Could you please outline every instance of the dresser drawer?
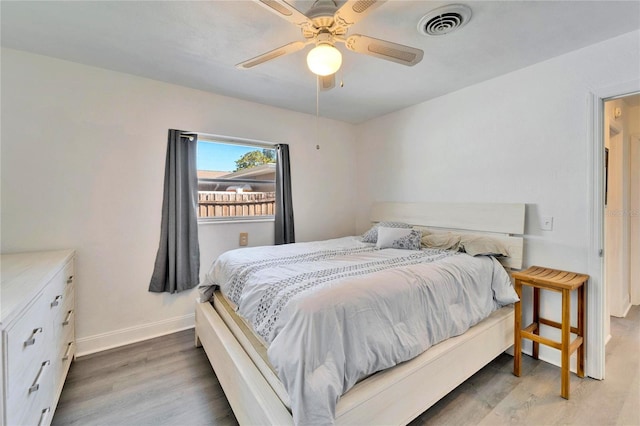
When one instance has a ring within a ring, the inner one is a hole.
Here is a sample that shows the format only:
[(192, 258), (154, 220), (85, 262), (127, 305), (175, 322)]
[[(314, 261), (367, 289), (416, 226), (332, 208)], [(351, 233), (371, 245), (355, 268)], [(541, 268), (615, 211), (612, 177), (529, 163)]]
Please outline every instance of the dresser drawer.
[(74, 294), (75, 292), (75, 266), (74, 259), (71, 259), (65, 266), (63, 273), (63, 277), (65, 289), (65, 291), (68, 295), (69, 293)]
[(65, 291), (66, 299), (68, 300), (71, 295), (72, 297), (75, 293), (75, 283), (74, 279), (72, 275), (71, 276), (67, 275), (68, 278), (66, 278), (65, 283)]
[(74, 274), (75, 274), (74, 270), (75, 268), (73, 258), (67, 262), (59, 273), (51, 281), (48, 286), (50, 289), (55, 286), (58, 293), (64, 293), (65, 289), (70, 286), (74, 284), (75, 280)]
[(47, 287), (44, 294), (51, 314), (50, 318), (55, 330), (65, 313), (64, 308), (69, 305), (68, 299), (73, 297), (73, 291), (67, 291), (68, 284), (66, 283), (65, 272), (64, 270), (56, 274)]
[(14, 322), (13, 326), (5, 331), (7, 346), (7, 358), (5, 362), (7, 367), (7, 378), (6, 398), (12, 398), (14, 393), (29, 387), (29, 380), (36, 375), (43, 361), (47, 359), (47, 354), (52, 343), (53, 326), (50, 317), (50, 310), (44, 298), (40, 295), (24, 314)]
[(73, 324), (75, 320), (75, 296), (73, 286), (71, 284), (66, 290), (63, 296), (62, 304), (59, 307), (55, 312), (55, 328), (57, 333), (64, 334), (69, 325)]
[[(58, 316), (56, 323), (56, 327), (58, 328), (59, 336), (68, 336), (70, 332), (75, 329), (75, 310), (73, 305), (68, 307), (61, 311), (61, 315)], [(60, 341), (60, 345), (65, 342)]]
[(75, 265), (73, 257), (65, 266), (64, 270), (65, 276), (65, 282), (69, 284), (70, 283), (72, 283), (75, 279)]
[[(75, 335), (74, 312), (70, 310), (69, 323), (63, 327), (63, 332), (58, 340), (57, 352), (57, 356), (56, 360), (57, 364), (61, 364), (65, 362), (69, 359), (70, 354), (72, 359), (75, 352)], [(72, 351), (69, 350), (69, 344), (73, 344)]]
[(7, 400), (7, 406), (11, 408), (7, 412), (7, 426), (20, 425), (36, 425), (40, 420), (43, 410), (50, 406), (50, 402), (53, 394), (53, 364), (51, 360), (47, 360), (39, 365), (35, 374), (26, 381), (25, 386), (18, 386), (13, 393)]
[(55, 390), (58, 395), (64, 384), (66, 376), (70, 367), (70, 365), (73, 360), (75, 355), (76, 347), (74, 340), (69, 339), (65, 345), (61, 349), (56, 360), (55, 371), (53, 372), (57, 388), (53, 390)]

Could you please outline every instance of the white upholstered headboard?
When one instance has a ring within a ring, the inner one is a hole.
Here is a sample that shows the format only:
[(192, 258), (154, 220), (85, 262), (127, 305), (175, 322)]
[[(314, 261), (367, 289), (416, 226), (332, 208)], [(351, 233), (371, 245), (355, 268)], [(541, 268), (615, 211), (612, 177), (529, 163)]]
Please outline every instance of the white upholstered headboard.
[(509, 251), (509, 256), (499, 259), (504, 266), (515, 269), (521, 269), (523, 261), (523, 239), (525, 219), (525, 204), (519, 203), (414, 203), (379, 202), (373, 205), (371, 215), (371, 222), (390, 221), (397, 221), (441, 231), (448, 231), (460, 234), (465, 233), (488, 234), (504, 243)]

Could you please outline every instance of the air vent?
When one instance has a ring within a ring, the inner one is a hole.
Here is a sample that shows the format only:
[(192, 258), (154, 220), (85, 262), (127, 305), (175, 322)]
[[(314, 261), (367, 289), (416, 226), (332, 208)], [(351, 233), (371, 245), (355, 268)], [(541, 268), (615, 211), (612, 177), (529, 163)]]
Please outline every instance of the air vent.
[(471, 19), (471, 10), (468, 6), (460, 4), (455, 4), (438, 8), (428, 13), (421, 18), (418, 24), (418, 29), (421, 34), (432, 36), (439, 36), (447, 34), (457, 30), (465, 25)]

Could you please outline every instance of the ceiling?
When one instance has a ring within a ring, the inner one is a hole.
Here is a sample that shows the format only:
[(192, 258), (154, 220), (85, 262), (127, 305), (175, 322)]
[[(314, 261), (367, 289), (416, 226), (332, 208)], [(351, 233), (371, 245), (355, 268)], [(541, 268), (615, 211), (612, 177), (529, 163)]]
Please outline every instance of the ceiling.
[[(252, 1), (4, 1), (0, 2), (2, 46), (41, 54), (311, 114), (316, 114), (316, 80), (306, 67), (305, 54), (311, 47), (248, 70), (239, 70), (233, 65), (303, 37), (298, 28)], [(424, 14), (442, 5), (459, 2), (390, 0), (351, 27), (349, 34), (363, 34), (423, 49), (425, 53), (422, 63), (409, 67), (352, 52), (339, 45), (343, 55), (343, 65), (336, 78), (344, 85), (319, 94), (319, 115), (348, 122), (359, 123), (530, 65), (640, 28), (640, 1), (461, 1), (472, 9), (471, 21), (459, 31), (437, 37), (421, 35), (416, 25)], [(308, 11), (314, 1), (289, 1), (302, 12)]]

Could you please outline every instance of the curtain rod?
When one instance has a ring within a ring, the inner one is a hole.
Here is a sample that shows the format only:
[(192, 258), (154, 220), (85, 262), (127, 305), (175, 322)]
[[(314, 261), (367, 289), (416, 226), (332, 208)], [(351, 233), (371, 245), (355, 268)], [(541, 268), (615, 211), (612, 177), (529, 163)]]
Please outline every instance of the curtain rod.
[(206, 133), (190, 131), (181, 131), (181, 136), (187, 137), (193, 140), (193, 136), (206, 140), (214, 142), (221, 142), (229, 144), (241, 145), (245, 145), (247, 144), (255, 146), (260, 146), (266, 148), (275, 149), (278, 144), (257, 140), (225, 136)]

